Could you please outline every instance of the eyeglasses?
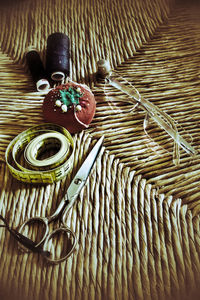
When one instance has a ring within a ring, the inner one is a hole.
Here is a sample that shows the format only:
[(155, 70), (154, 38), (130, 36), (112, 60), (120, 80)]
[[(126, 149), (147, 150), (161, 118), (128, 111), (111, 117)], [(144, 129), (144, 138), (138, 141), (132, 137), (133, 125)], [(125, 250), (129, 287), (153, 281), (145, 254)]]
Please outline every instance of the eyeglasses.
[[(128, 121), (129, 116), (134, 114), (136, 108), (139, 113), (141, 108), (144, 114), (143, 119), (143, 131), (146, 137), (145, 144), (157, 155), (163, 155), (167, 153), (172, 154), (174, 164), (179, 165), (180, 161), (181, 149), (190, 155), (195, 155), (196, 151), (192, 145), (192, 137), (184, 128), (169, 115), (157, 106), (143, 97), (139, 92), (131, 83), (121, 76), (119, 72), (115, 71), (116, 72), (110, 72), (106, 76), (104, 82), (104, 93), (111, 109), (119, 116), (123, 118), (126, 116)], [(112, 86), (115, 90), (111, 89)]]

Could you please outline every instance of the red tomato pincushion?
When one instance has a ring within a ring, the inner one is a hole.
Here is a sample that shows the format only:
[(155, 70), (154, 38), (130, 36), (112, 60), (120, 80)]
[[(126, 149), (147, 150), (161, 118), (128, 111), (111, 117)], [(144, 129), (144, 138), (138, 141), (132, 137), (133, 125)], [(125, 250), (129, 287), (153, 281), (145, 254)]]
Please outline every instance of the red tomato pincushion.
[(53, 123), (60, 125), (64, 127), (71, 133), (75, 133), (80, 131), (83, 129), (88, 127), (92, 120), (94, 116), (96, 108), (96, 102), (93, 94), (89, 88), (85, 85), (70, 82), (70, 83), (63, 84), (54, 88), (45, 96), (43, 104), (43, 114), (45, 121)]

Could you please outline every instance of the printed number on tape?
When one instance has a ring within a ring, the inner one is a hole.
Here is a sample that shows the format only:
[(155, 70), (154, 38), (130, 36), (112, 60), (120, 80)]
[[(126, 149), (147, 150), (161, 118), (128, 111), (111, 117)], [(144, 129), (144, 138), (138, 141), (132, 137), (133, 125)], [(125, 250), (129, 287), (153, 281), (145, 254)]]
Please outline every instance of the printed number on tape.
[[(31, 183), (52, 183), (61, 180), (68, 173), (72, 166), (73, 161), (74, 143), (71, 135), (66, 129), (58, 125), (46, 123), (28, 129), (21, 133), (12, 140), (8, 146), (5, 154), (6, 162), (13, 177), (20, 181)], [(40, 158), (50, 151), (54, 151), (52, 155), (44, 158)], [(55, 148), (57, 152), (55, 154)]]

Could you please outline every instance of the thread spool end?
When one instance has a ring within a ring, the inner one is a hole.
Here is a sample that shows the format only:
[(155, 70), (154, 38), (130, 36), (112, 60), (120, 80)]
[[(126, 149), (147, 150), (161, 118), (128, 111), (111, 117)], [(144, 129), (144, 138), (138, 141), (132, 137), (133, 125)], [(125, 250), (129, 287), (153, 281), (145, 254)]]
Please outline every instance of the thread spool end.
[(53, 72), (51, 75), (51, 79), (55, 81), (63, 81), (65, 78), (65, 74), (64, 73), (60, 71), (55, 71), (57, 72)]
[(25, 50), (25, 56), (30, 52), (35, 52), (39, 53), (38, 49), (34, 46), (32, 45), (28, 46)]
[(46, 91), (50, 89), (50, 85), (48, 81), (45, 79), (39, 79), (41, 80), (37, 81), (36, 86), (38, 92), (42, 92)]
[(109, 61), (104, 59), (102, 59), (98, 61), (97, 64), (97, 73), (101, 78), (105, 78), (110, 75), (112, 71)]

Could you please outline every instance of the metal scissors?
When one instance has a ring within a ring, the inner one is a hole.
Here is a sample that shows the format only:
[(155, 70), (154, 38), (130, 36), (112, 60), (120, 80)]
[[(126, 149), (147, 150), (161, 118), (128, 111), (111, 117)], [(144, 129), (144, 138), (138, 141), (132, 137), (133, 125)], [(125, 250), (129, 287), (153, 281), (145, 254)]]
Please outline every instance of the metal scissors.
[[(66, 215), (76, 200), (86, 181), (95, 162), (99, 152), (102, 146), (103, 141), (103, 137), (101, 137), (94, 146), (76, 174), (69, 186), (66, 193), (55, 212), (49, 217), (32, 217), (27, 220), (20, 226), (19, 230), (19, 234), (25, 237), (24, 238), (22, 244), (24, 250), (24, 246), (32, 251), (41, 253), (49, 262), (54, 263), (58, 263), (63, 261), (71, 255), (75, 248), (77, 242), (76, 237), (74, 233), (70, 228), (66, 226), (64, 221)], [(49, 241), (53, 239), (55, 235), (59, 235), (60, 234), (65, 234), (68, 239), (70, 238), (66, 235), (70, 235), (72, 241), (71, 246), (62, 257), (56, 259), (52, 257), (52, 253), (48, 249)], [(43, 237), (41, 238), (39, 242), (35, 242), (29, 238), (24, 235), (25, 227), (29, 227), (32, 223), (38, 223), (39, 226), (43, 225), (45, 229)], [(54, 221), (60, 219), (60, 227), (49, 233), (49, 224)]]

